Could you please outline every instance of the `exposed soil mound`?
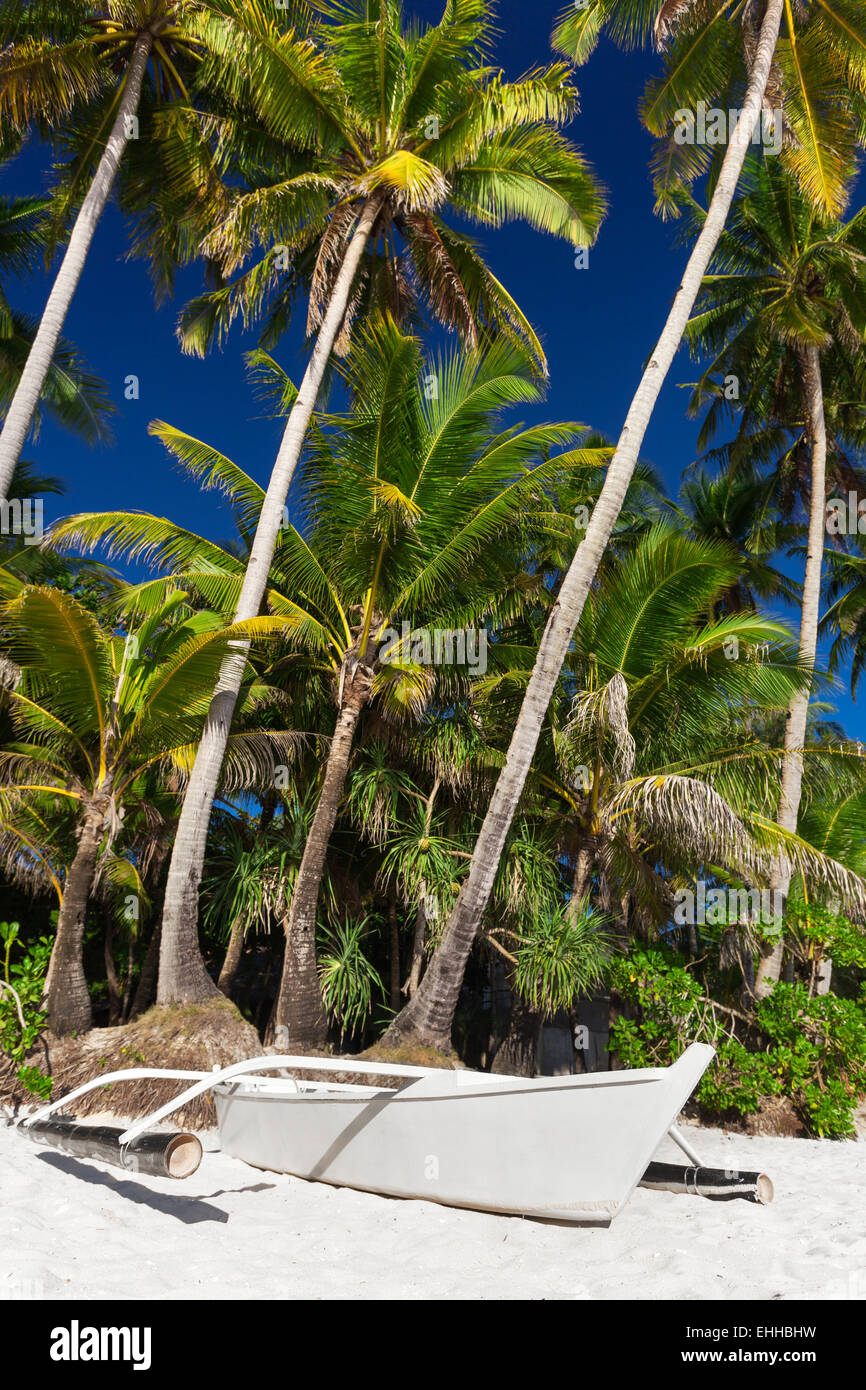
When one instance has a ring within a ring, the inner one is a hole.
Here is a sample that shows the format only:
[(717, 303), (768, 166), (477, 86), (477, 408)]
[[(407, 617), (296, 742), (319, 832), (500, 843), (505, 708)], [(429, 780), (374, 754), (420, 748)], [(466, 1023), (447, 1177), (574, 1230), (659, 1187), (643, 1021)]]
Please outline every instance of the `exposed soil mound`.
[(684, 1108), (683, 1114), (710, 1128), (723, 1128), (729, 1132), (754, 1135), (809, 1138), (809, 1130), (800, 1117), (792, 1101), (785, 1097), (764, 1097), (757, 1112), (744, 1116), (735, 1110), (718, 1111), (710, 1110), (693, 1100), (689, 1101)]

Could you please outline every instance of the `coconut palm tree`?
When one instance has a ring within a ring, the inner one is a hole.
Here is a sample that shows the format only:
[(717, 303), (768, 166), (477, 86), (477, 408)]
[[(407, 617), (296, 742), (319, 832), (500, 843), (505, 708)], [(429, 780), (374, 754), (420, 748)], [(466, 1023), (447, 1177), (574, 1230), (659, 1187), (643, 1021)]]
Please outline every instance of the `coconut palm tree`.
[[(719, 374), (748, 383), (742, 411), (754, 421), (776, 423), (803, 440), (808, 461), (808, 536), (800, 631), (801, 661), (815, 664), (827, 518), (828, 433), (824, 383), (825, 363), (832, 360), (831, 393), (857, 402), (866, 394), (866, 215), (859, 213), (846, 223), (819, 216), (776, 161), (768, 161), (749, 171), (753, 187), (738, 200), (727, 232), (720, 242), (715, 272), (708, 276), (687, 335), (697, 348), (714, 356), (695, 394), (695, 401), (719, 395), (710, 384)], [(795, 832), (800, 802), (809, 691), (798, 691), (792, 698), (786, 726), (778, 820), (788, 831)], [(757, 992), (765, 993), (779, 977), (782, 958), (781, 940), (766, 949), (758, 968)], [(781, 864), (773, 886), (785, 898), (790, 883)]]
[[(757, 58), (761, 25), (775, 8), (765, 0), (582, 0), (566, 9), (554, 33), (554, 45), (578, 63), (587, 62), (603, 32), (625, 48), (651, 40), (666, 54), (663, 73), (649, 82), (640, 106), (641, 121), (657, 139), (653, 166), (660, 213), (677, 215), (677, 193), (707, 173), (715, 181), (729, 135), (730, 112), (736, 112)], [(850, 0), (785, 0), (772, 67), (764, 98), (762, 141), (780, 159), (818, 212), (834, 217), (843, 211), (859, 147), (863, 147), (866, 80), (866, 20), (861, 7)], [(710, 109), (705, 130), (698, 120), (701, 102)]]
[[(391, 1027), (391, 1039), (412, 1034), (441, 1046), (446, 1045), (465, 964), (491, 892), (500, 854), (527, 777), (549, 703), (590, 588), (624, 502), (655, 405), (680, 344), (701, 285), (731, 207), (748, 148), (763, 106), (781, 23), (784, 0), (767, 0), (754, 54), (743, 108), (723, 159), (706, 222), (692, 252), (661, 338), (653, 351), (630, 408), (600, 496), (583, 539), (566, 574), (547, 623), (510, 746), (506, 764), (496, 786), (478, 841), (470, 870), (440, 946), (418, 993)], [(557, 37), (577, 59), (584, 53), (583, 38), (576, 42), (561, 32)]]
[[(485, 0), (446, 5), (440, 24), (423, 29), (405, 23), (402, 0), (348, 0), (344, 3), (288, 6), (290, 21), (247, 5), (243, 18), (207, 21), (222, 85), (232, 102), (252, 111), (258, 142), (280, 141), (292, 156), (279, 183), (243, 194), (206, 245), (226, 268), (241, 261), (257, 239), (272, 249), (265, 262), (247, 276), (240, 304), (260, 303), (271, 277), (287, 267), (294, 290), (310, 276), (308, 327), (316, 340), (288, 419), (258, 522), (235, 617), (240, 621), (259, 612), (290, 486), (331, 355), (342, 332), (345, 341), (358, 297), (363, 298), (363, 257), (380, 241), (389, 249), (404, 235), (411, 263), (433, 312), (474, 344), (482, 323), (531, 341), (540, 362), (544, 357), (527, 321), (466, 238), (450, 232), (440, 214), (447, 208), (493, 227), (513, 218), (577, 245), (592, 241), (604, 210), (603, 196), (577, 151), (554, 128), (574, 114), (576, 95), (565, 64), (534, 70), (517, 82), (507, 83), (489, 63), (492, 5)], [(212, 802), (239, 689), (242, 652), (220, 674), (185, 800), (170, 868), (163, 920), (163, 951), (174, 941), (195, 942), (197, 897)], [(397, 309), (409, 294), (405, 258), (387, 253), (367, 263), (377, 301)], [(166, 998), (193, 999), (211, 989), (203, 971), (195, 969), (189, 976), (165, 975)]]
[[(0, 825), (12, 860), (23, 851), (49, 859), (59, 840), (51, 823), (67, 807), (74, 852), (64, 866), (62, 899), (46, 987), (47, 1026), (60, 1035), (90, 1026), (90, 1002), (81, 959), (86, 912), (100, 865), (122, 832), (126, 810), (147, 799), (149, 771), (162, 767), (187, 774), (203, 697), (229, 641), (271, 633), (275, 620), (263, 619), (229, 630), (214, 613), (184, 611), (186, 594), (176, 590), (144, 620), (128, 623), (127, 637), (104, 625), (70, 596), (49, 587), (25, 586), (0, 612), (4, 650), (18, 669), (14, 687), (4, 694), (17, 736), (0, 754)], [(241, 782), (272, 774), (272, 748), (285, 746), (289, 736), (241, 733), (235, 736), (229, 773)]]
[[(214, 174), (185, 84), (207, 50), (206, 14), (224, 16), (241, 7), (233, 0), (65, 0), (59, 4), (41, 0), (6, 0), (0, 20), (0, 127), (22, 134), (32, 130), (63, 142), (74, 156), (56, 201), (55, 228), (58, 233), (79, 202), (67, 246), (8, 409), (0, 438), (0, 498), (5, 498), (54, 361), (65, 319), (84, 269), (91, 243), (131, 142), (137, 143), (139, 117), (166, 105), (180, 105), (186, 113), (161, 124), (152, 119), (148, 140), (140, 142), (151, 168), (158, 144), (166, 143), (175, 156), (186, 137), (185, 161), (174, 158), (177, 192), (172, 216), (182, 225), (185, 220), (184, 203), (200, 202), (200, 215), (213, 215), (214, 203), (207, 197)], [(142, 209), (141, 194), (132, 204)]]
[[(595, 480), (610, 450), (581, 447), (582, 427), (570, 423), (499, 430), (499, 416), (509, 406), (541, 401), (530, 351), (504, 339), (487, 352), (461, 352), (425, 364), (418, 339), (404, 334), (387, 318), (365, 327), (342, 371), (351, 402), (348, 413), (326, 417), (314, 437), (303, 477), (304, 526), (284, 526), (272, 563), (267, 604), (290, 638), (329, 678), (338, 718), (323, 769), (321, 790), (293, 894), (287, 927), (286, 964), (274, 1021), (296, 1044), (321, 1040), (323, 1025), (315, 955), (316, 910), (326, 853), (344, 789), (357, 726), (370, 701), (395, 718), (422, 711), (438, 686), (457, 695), (480, 660), (488, 622), (521, 601), (520, 547), (544, 536), (553, 511), (549, 494), (558, 479), (579, 468)], [(73, 517), (53, 531), (55, 544), (108, 544), (132, 557), (152, 556), (172, 566), (176, 581), (197, 589), (224, 612), (236, 599), (244, 563), (161, 519), (133, 514)], [(191, 473), (234, 494), (250, 531), (264, 503), (262, 490), (219, 452), (162, 423), (151, 427)], [(449, 638), (440, 655), (423, 651), (423, 634), (439, 631)], [(170, 974), (160, 985), (160, 999), (169, 1003), (177, 984)], [(469, 625), (474, 635), (459, 658), (456, 633)]]

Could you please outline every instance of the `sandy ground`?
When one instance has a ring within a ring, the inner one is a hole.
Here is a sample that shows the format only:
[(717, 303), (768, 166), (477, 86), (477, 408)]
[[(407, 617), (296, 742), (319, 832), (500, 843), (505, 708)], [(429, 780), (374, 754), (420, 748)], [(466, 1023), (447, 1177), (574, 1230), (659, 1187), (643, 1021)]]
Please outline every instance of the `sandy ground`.
[[(725, 1135), (717, 1130), (687, 1128), (686, 1133), (708, 1163), (762, 1171), (773, 1177), (777, 1197), (768, 1208), (738, 1200), (724, 1203), (639, 1189), (609, 1229), (583, 1228), (447, 1208), (425, 1201), (401, 1201), (257, 1171), (219, 1152), (215, 1132), (202, 1136), (206, 1151), (199, 1173), (182, 1183), (126, 1174), (31, 1145), (0, 1125), (0, 1299), (288, 1299), (735, 1299), (866, 1298), (866, 1144)], [(678, 1162), (678, 1152), (664, 1147), (656, 1156)]]

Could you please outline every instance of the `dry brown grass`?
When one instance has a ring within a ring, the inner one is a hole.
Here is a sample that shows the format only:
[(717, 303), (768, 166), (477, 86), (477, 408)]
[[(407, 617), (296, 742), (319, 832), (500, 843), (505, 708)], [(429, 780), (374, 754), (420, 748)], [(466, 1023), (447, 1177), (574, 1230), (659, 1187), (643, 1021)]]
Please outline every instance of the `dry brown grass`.
[[(197, 1005), (179, 1005), (152, 1009), (127, 1026), (95, 1029), (77, 1038), (45, 1038), (48, 1059), (42, 1046), (30, 1060), (54, 1078), (53, 1101), (101, 1073), (145, 1067), (209, 1071), (216, 1065), (224, 1066), (264, 1053), (257, 1033), (226, 998)], [(127, 1121), (140, 1118), (184, 1090), (184, 1082), (142, 1079), (100, 1087), (72, 1103), (77, 1117), (108, 1112)], [(208, 1128), (216, 1124), (214, 1103), (208, 1095), (197, 1099), (170, 1118), (178, 1128)], [(5, 1102), (39, 1104), (34, 1097), (21, 1091), (12, 1075), (0, 1078)]]

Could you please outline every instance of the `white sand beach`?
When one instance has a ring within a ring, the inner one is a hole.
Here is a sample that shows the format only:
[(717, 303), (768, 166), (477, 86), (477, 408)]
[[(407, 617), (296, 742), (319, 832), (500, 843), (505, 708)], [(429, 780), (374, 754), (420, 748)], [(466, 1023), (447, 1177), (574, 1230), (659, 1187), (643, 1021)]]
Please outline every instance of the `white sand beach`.
[[(431, 1202), (395, 1200), (256, 1170), (219, 1152), (215, 1131), (202, 1136), (206, 1154), (196, 1175), (183, 1182), (131, 1175), (34, 1146), (3, 1126), (0, 1131), (0, 1299), (539, 1299), (866, 1299), (866, 1144), (729, 1135), (717, 1130), (688, 1128), (688, 1137), (710, 1164), (765, 1171), (775, 1183), (775, 1201), (765, 1208), (744, 1201), (718, 1202), (639, 1189), (610, 1229), (583, 1228), (442, 1207)], [(657, 1157), (679, 1162), (676, 1150), (664, 1148)]]

